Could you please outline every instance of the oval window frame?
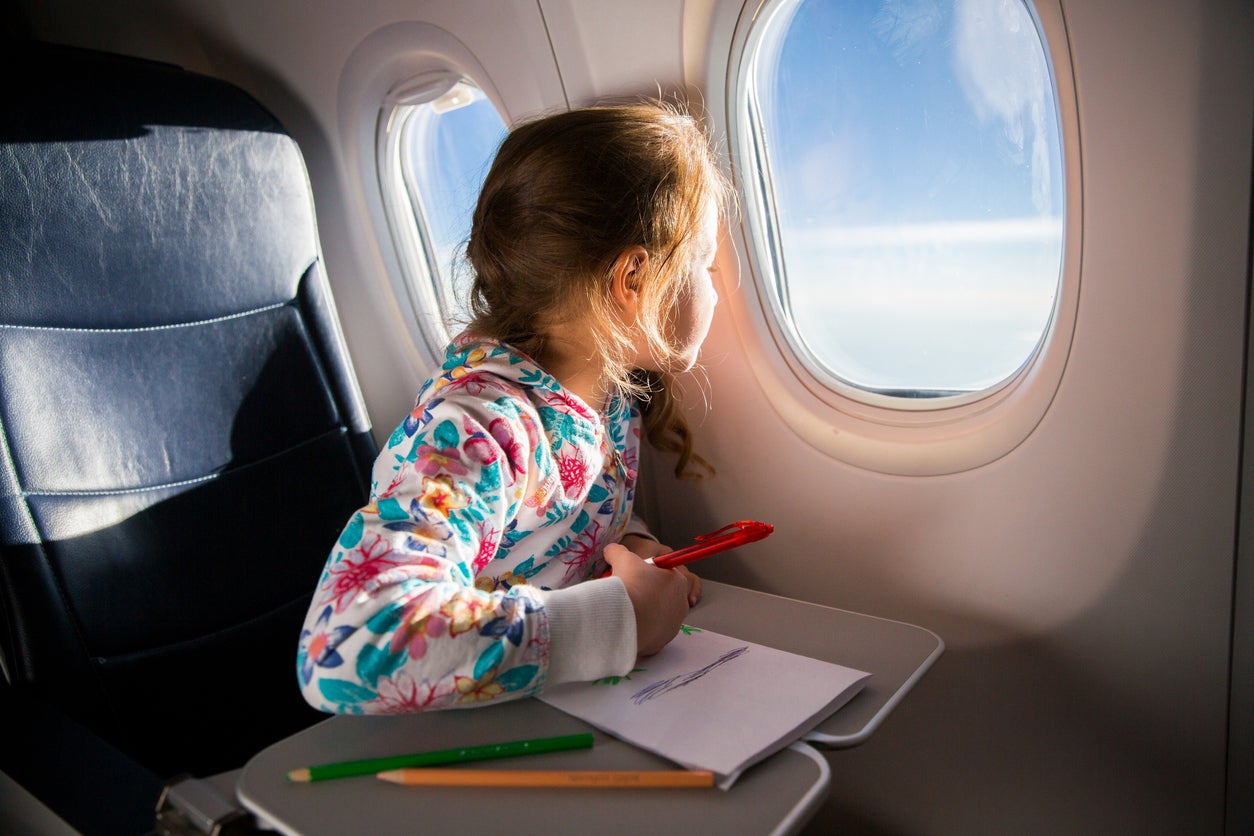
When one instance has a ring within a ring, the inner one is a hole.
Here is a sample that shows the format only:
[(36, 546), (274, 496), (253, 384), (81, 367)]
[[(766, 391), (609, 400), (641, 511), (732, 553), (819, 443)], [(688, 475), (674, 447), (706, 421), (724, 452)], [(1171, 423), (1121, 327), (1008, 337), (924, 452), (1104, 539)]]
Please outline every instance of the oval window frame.
[[(765, 208), (756, 191), (746, 184), (757, 176), (751, 118), (747, 111), (753, 48), (768, 16), (792, 0), (750, 0), (740, 6), (723, 67), (711, 66), (709, 79), (722, 82), (723, 116), (732, 168), (743, 209), (735, 234), (743, 257), (742, 270), (750, 275), (755, 293), (729, 292), (729, 304), (755, 376), (780, 417), (815, 448), (839, 460), (868, 470), (899, 475), (939, 475), (964, 471), (995, 461), (1021, 444), (1039, 424), (1057, 392), (1068, 361), (1079, 304), (1082, 238), (1082, 175), (1078, 116), (1065, 21), (1058, 0), (1023, 1), (1040, 35), (1055, 90), (1065, 189), (1061, 270), (1054, 309), (1039, 344), (1016, 372), (996, 385), (976, 393), (925, 399), (896, 398), (860, 389), (815, 366), (772, 289), (773, 277)], [(710, 90), (710, 101), (718, 101), (718, 91)]]
[[(345, 60), (338, 86), (336, 132), (348, 165), (341, 173), (350, 187), (352, 214), (342, 220), (362, 264), (369, 264), (375, 281), (360, 281), (353, 292), (367, 298), (372, 315), (380, 318), (370, 342), (381, 347), (373, 357), (365, 349), (371, 368), (391, 368), (417, 387), (442, 360), (445, 344), (434, 345), (434, 331), (423, 322), (432, 309), (421, 304), (422, 290), (409, 279), (396, 232), (396, 213), (384, 205), (385, 180), (379, 138), (392, 110), (388, 98), (431, 74), (445, 74), (470, 79), (486, 96), (508, 127), (515, 113), (541, 112), (564, 101), (558, 77), (540, 73), (522, 80), (507, 79), (502, 87), (470, 48), (438, 23), (408, 20), (388, 24), (368, 34)], [(512, 40), (493, 55), (497, 67), (505, 66)]]
[(465, 72), (448, 67), (439, 67), (405, 80), (388, 91), (381, 105), (376, 141), (380, 190), (389, 231), (397, 254), (405, 291), (415, 312), (414, 319), (421, 337), (429, 351), (440, 353), (453, 336), (444, 318), (453, 312), (453, 301), (439, 280), (440, 266), (435, 263), (438, 251), (416, 183), (401, 160), (416, 108), (433, 103), (464, 83), (483, 93), (505, 126), (508, 122), (485, 88)]

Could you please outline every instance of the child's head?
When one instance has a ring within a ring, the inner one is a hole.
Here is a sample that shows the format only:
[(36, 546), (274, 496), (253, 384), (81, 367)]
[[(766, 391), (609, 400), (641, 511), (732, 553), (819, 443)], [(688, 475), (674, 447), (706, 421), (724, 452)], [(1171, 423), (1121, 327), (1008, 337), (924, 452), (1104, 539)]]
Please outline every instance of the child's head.
[[(588, 346), (588, 357), (599, 364), (608, 390), (645, 395), (649, 386), (639, 374), (641, 345), (650, 361), (645, 368), (662, 374), (690, 367), (705, 328), (685, 321), (693, 286), (693, 266), (697, 259), (708, 258), (710, 214), (723, 215), (731, 194), (709, 143), (695, 119), (676, 108), (658, 103), (590, 108), (556, 114), (516, 127), (503, 143), (488, 174), (475, 211), (467, 253), (474, 272), (471, 300), (474, 331), (508, 342), (544, 363), (556, 334)], [(642, 251), (648, 256), (628, 280), (636, 297), (631, 317), (624, 316), (611, 287), (623, 255)]]

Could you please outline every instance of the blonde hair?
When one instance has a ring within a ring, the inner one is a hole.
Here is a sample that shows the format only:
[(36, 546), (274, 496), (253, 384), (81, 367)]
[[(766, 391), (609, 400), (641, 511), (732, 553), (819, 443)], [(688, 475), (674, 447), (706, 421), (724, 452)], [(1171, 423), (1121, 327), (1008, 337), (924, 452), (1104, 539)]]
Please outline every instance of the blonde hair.
[(643, 406), (645, 435), (655, 448), (677, 455), (676, 475), (701, 475), (690, 465), (711, 474), (714, 469), (693, 450), (692, 437), (679, 408), (671, 374), (632, 368), (634, 332), (617, 316), (610, 290), (615, 263), (630, 248), (641, 245), (648, 254), (648, 266), (638, 286), (639, 313), (633, 324), (644, 336), (657, 369), (675, 368), (681, 352), (674, 339), (676, 311), (689, 285), (688, 268), (694, 258), (710, 201), (725, 217), (732, 193), (697, 119), (678, 107), (655, 102), (581, 109), (556, 114), (517, 126), (504, 140), (486, 178), (474, 215), (466, 253), (473, 271), (470, 301), (472, 331), (507, 342), (544, 364), (547, 358), (546, 333), (555, 326), (582, 326), (612, 394), (638, 399)]

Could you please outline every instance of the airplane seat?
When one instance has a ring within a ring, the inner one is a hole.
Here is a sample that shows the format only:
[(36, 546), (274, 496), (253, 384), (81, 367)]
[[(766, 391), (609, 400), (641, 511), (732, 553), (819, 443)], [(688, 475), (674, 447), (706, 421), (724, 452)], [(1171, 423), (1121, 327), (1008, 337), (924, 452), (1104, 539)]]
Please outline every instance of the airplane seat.
[[(164, 64), (45, 44), (25, 44), (4, 50), (10, 85), (0, 117), (0, 439), (3, 443), (0, 582), (0, 770), (38, 785), (41, 769), (56, 784), (116, 755), (118, 776), (208, 775), (240, 766), (256, 751), (322, 717), (305, 704), (296, 685), (295, 657), (300, 627), (328, 551), (347, 516), (364, 502), (375, 447), (324, 274), (308, 178), (299, 149), (269, 112), (233, 85)], [(65, 719), (65, 734), (50, 728), (49, 711)]]

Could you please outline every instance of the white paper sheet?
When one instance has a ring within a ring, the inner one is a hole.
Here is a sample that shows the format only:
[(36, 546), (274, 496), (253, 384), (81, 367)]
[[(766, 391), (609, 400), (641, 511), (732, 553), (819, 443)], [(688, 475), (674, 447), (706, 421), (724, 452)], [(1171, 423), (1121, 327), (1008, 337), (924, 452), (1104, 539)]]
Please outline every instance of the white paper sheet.
[(670, 644), (656, 655), (640, 659), (630, 675), (558, 686), (544, 692), (539, 699), (608, 733), (690, 768), (714, 771), (720, 787), (727, 790), (747, 767), (792, 743), (846, 703), (870, 679), (868, 673), (686, 626)]

